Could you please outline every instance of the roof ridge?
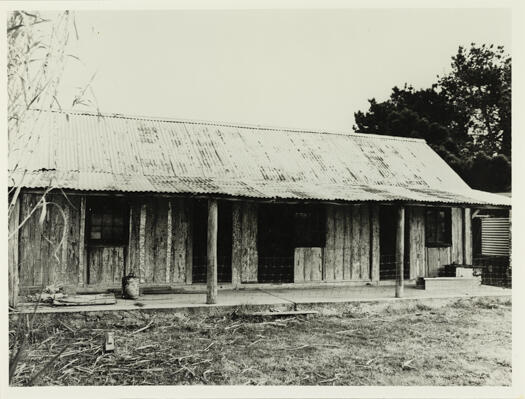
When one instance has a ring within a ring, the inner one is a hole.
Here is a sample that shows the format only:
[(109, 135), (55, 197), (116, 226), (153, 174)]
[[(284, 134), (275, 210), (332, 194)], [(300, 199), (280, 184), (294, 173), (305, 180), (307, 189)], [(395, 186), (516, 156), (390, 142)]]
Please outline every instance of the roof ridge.
[(50, 110), (32, 109), (32, 111), (49, 112), (64, 114), (98, 117), (103, 117), (134, 120), (153, 121), (159, 122), (196, 124), (212, 126), (233, 127), (256, 130), (263, 130), (275, 132), (305, 133), (314, 134), (336, 135), (343, 136), (354, 136), (362, 139), (367, 138), (376, 138), (386, 140), (404, 141), (413, 142), (426, 142), (426, 139), (400, 136), (384, 135), (377, 133), (351, 132), (346, 133), (342, 132), (334, 132), (324, 131), (302, 128), (291, 128), (243, 123), (218, 122), (206, 120), (196, 120), (176, 118), (159, 117), (113, 113), (98, 113), (87, 111), (59, 110), (49, 109)]

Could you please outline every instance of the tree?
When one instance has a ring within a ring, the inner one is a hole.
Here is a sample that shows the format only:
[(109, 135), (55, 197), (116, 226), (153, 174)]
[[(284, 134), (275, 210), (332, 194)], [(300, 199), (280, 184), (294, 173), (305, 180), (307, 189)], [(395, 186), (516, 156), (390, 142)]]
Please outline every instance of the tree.
[(511, 111), (510, 70), (511, 66), (510, 57), (506, 56), (502, 47), (473, 46), (467, 53), (461, 46), (456, 56), (452, 57), (452, 72), (440, 78), (429, 88), (417, 90), (407, 84), (402, 88), (394, 87), (389, 99), (380, 103), (373, 99), (369, 99), (369, 109), (365, 112), (359, 111), (354, 114), (356, 125), (353, 130), (359, 132), (423, 138), (448, 164), (474, 188), (492, 191), (505, 191), (510, 189), (511, 180), (510, 149), (510, 120)]
[(452, 57), (452, 72), (440, 78), (438, 83), (443, 93), (451, 104), (462, 109), (470, 118), (471, 133), (484, 151), (490, 156), (502, 154), (509, 158), (511, 157), (511, 57), (505, 54), (503, 46), (494, 47), (485, 45), (477, 46), (473, 43), (468, 51), (460, 46), (457, 54)]

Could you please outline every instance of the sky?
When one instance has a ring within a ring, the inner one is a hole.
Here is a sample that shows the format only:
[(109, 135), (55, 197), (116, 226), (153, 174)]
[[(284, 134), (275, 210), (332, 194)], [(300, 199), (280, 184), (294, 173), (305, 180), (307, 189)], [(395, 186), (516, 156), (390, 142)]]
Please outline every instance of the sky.
[(452, 57), (460, 45), (467, 46), (472, 42), (503, 45), (511, 55), (511, 12), (504, 9), (346, 9), (342, 10), (179, 10), (157, 11), (75, 11), (75, 17), (80, 39), (71, 41), (69, 51), (81, 60), (69, 59), (61, 85), (60, 100), (64, 108), (68, 109), (77, 87), (86, 84), (94, 74), (93, 87), (101, 112), (239, 123), (344, 132), (351, 132), (354, 124), (354, 112), (367, 109), (369, 99), (386, 100), (393, 87), (408, 83), (417, 88), (428, 87), (449, 70)]

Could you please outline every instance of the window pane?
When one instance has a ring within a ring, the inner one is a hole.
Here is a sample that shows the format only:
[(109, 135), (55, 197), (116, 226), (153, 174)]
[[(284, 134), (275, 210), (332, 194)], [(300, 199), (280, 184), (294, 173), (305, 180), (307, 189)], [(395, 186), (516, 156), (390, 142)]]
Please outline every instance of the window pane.
[(123, 226), (124, 222), (124, 218), (123, 215), (115, 215), (114, 217), (113, 224), (116, 226)]
[(92, 225), (100, 225), (102, 220), (101, 215), (98, 213), (93, 213), (91, 216), (91, 221)]
[(109, 213), (105, 213), (103, 216), (102, 224), (107, 227), (112, 225), (112, 215)]
[(102, 235), (103, 239), (111, 239), (112, 237), (112, 230), (111, 226), (103, 226), (102, 231)]

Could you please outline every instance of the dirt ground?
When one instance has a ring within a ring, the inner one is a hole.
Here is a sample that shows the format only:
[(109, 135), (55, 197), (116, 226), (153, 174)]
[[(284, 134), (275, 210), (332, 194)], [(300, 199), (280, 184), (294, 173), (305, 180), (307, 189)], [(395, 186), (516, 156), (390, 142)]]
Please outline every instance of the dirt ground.
[[(120, 312), (116, 315), (84, 318), (80, 315), (65, 314), (49, 316), (37, 315), (31, 324), (25, 316), (10, 324), (10, 352), (14, 353), (25, 333), (30, 331), (11, 383), (16, 386), (33, 385), (170, 385), (193, 384), (285, 385), (511, 385), (511, 300), (494, 297), (435, 301), (388, 302), (315, 306), (319, 315), (276, 318), (257, 318), (241, 316), (242, 309), (226, 315), (188, 315), (170, 312)], [(116, 346), (115, 353), (104, 353), (101, 347), (105, 331), (114, 331)]]

